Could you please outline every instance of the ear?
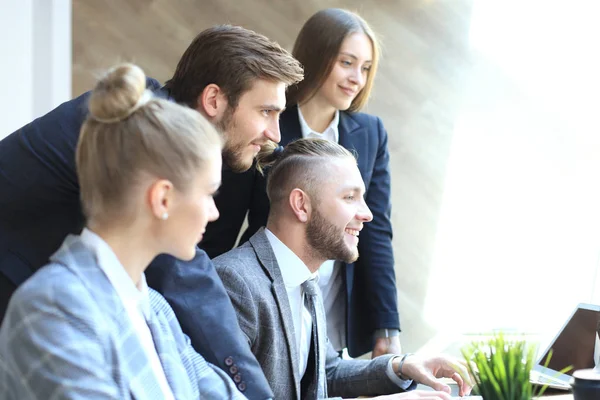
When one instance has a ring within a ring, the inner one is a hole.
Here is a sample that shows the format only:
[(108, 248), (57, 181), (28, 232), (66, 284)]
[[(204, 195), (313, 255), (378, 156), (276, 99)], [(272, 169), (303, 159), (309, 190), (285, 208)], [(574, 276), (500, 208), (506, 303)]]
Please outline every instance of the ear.
[(291, 192), (289, 196), (289, 203), (292, 211), (296, 217), (299, 222), (305, 223), (309, 220), (311, 212), (311, 203), (310, 198), (307, 193), (302, 190), (298, 188), (294, 188)]
[(228, 103), (225, 95), (219, 86), (215, 84), (209, 84), (204, 89), (199, 96), (197, 100), (196, 110), (200, 112), (213, 122), (215, 120), (219, 120), (224, 113), (228, 106)]
[(148, 198), (152, 214), (155, 217), (162, 220), (167, 219), (173, 207), (174, 199), (174, 188), (171, 181), (164, 179), (160, 179), (153, 183), (148, 190)]

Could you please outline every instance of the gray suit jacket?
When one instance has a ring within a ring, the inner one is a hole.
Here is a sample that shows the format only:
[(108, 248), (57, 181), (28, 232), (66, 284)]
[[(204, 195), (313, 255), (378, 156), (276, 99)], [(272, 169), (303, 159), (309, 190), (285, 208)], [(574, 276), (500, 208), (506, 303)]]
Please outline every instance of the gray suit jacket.
[[(253, 352), (261, 365), (275, 395), (275, 399), (300, 400), (300, 385), (301, 377), (298, 370), (298, 353), (295, 343), (294, 329), (291, 311), (284, 282), (273, 251), (263, 229), (260, 229), (248, 242), (212, 260), (237, 312), (240, 325), (245, 334)], [(373, 360), (343, 360), (328, 342), (326, 369), (329, 396), (347, 397), (369, 396), (394, 393), (400, 391), (399, 387), (390, 380), (386, 373), (387, 364), (392, 356), (388, 355), (379, 357)]]
[[(162, 399), (163, 395), (120, 298), (99, 266), (94, 252), (87, 248), (78, 236), (69, 236), (56, 254), (52, 256), (50, 264), (42, 268), (23, 284), (13, 295), (0, 331), (0, 399)], [(150, 300), (152, 312), (149, 323), (156, 349), (170, 387), (176, 399), (245, 399), (224, 372), (208, 363), (191, 346), (189, 338), (183, 334), (171, 308), (161, 295), (150, 289)]]

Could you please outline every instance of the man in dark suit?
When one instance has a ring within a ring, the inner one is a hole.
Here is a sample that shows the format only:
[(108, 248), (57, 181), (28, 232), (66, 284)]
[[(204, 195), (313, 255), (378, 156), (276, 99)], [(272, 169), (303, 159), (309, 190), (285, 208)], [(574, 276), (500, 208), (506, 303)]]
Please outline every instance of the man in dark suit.
[[(449, 399), (450, 388), (436, 379), (449, 376), (456, 380), (462, 394), (470, 391), (470, 380), (464, 363), (442, 356), (423, 359), (413, 355), (383, 355), (372, 360), (342, 360), (327, 339), (325, 314), (318, 283), (318, 271), (324, 261), (329, 259), (353, 262), (358, 256), (359, 235), (373, 217), (363, 198), (365, 187), (353, 155), (337, 143), (326, 140), (309, 138), (296, 141), (284, 150), (270, 171), (267, 186), (271, 207), (266, 229), (261, 229), (243, 245), (214, 259), (215, 266), (237, 311), (240, 324), (250, 346), (259, 361), (277, 398), (295, 400), (315, 400), (332, 396), (351, 397), (387, 394), (413, 389), (416, 381), (431, 386), (439, 391), (427, 398)], [(424, 393), (414, 392), (401, 395), (397, 399), (418, 399)]]
[[(400, 328), (392, 246), (392, 229), (390, 221), (390, 183), (388, 141), (387, 133), (379, 118), (364, 113), (339, 111), (339, 122), (336, 127), (339, 133), (339, 144), (358, 155), (358, 167), (366, 187), (366, 200), (374, 216), (373, 221), (364, 228), (359, 244), (360, 258), (352, 263), (340, 263), (340, 276), (346, 309), (341, 319), (345, 329), (346, 343), (350, 356), (357, 357), (376, 348), (380, 341), (397, 340), (399, 345), (398, 333)], [(201, 247), (213, 258), (231, 249), (234, 245), (247, 212), (249, 225), (239, 243), (243, 243), (266, 224), (269, 211), (269, 201), (266, 194), (266, 177), (252, 169), (244, 174), (224, 173), (220, 192), (214, 200), (222, 214), (222, 218), (208, 225)], [(284, 146), (295, 140), (306, 136), (301, 125), (298, 107), (294, 105), (288, 107), (280, 119), (281, 140), (280, 144)]]
[[(62, 105), (18, 130), (0, 142), (0, 292), (0, 318), (4, 315), (10, 296), (18, 286), (48, 261), (51, 254), (57, 250), (67, 234), (78, 234), (85, 224), (79, 200), (79, 189), (75, 169), (75, 150), (81, 126), (86, 115), (88, 92)], [(240, 172), (249, 169), (261, 146), (268, 140), (276, 142), (280, 140), (278, 117), (285, 104), (285, 87), (302, 79), (302, 70), (298, 62), (277, 44), (263, 36), (242, 28), (224, 25), (205, 30), (197, 36), (180, 59), (173, 77), (162, 87), (151, 78), (146, 85), (156, 93), (198, 110), (219, 128), (225, 139), (223, 155), (225, 169)], [(164, 295), (176, 313), (183, 329), (190, 337), (195, 348), (207, 360), (223, 369), (235, 382), (239, 390), (251, 399), (272, 398), (272, 393), (257, 362), (244, 341), (233, 308), (209, 258), (199, 249), (192, 262), (182, 262), (165, 255), (156, 258), (147, 271), (147, 282)]]

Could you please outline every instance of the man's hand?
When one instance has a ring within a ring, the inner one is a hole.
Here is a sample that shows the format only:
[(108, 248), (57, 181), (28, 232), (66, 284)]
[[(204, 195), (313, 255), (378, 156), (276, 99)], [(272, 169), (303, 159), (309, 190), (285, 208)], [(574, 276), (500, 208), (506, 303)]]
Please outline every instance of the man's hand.
[(401, 371), (397, 370), (400, 363), (398, 358), (394, 360), (394, 371), (419, 383), (429, 386), (438, 391), (444, 392), (449, 394), (451, 391), (449, 386), (438, 380), (438, 378), (451, 378), (458, 384), (460, 396), (464, 396), (469, 395), (474, 384), (474, 380), (468, 373), (466, 362), (461, 360), (443, 355), (423, 358), (417, 355), (410, 355), (405, 359)]
[(385, 338), (379, 338), (375, 339), (375, 344), (372, 353), (372, 358), (387, 354), (396, 354), (398, 355), (402, 354), (400, 340), (399, 336), (394, 336)]

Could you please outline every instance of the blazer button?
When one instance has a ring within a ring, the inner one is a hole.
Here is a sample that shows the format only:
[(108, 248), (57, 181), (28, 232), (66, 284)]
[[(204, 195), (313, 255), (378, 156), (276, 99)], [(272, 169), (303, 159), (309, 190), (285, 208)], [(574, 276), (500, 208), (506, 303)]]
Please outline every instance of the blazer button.
[(224, 361), (226, 366), (232, 366), (233, 364), (233, 358), (231, 357), (227, 357)]
[(237, 374), (238, 370), (238, 367), (235, 365), (234, 365), (229, 368), (230, 373), (233, 375)]
[(246, 386), (245, 382), (242, 382), (238, 384), (238, 389), (242, 392), (244, 392), (246, 390)]
[(236, 383), (240, 383), (242, 379), (240, 374), (236, 374), (233, 378), (234, 382)]

